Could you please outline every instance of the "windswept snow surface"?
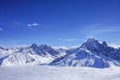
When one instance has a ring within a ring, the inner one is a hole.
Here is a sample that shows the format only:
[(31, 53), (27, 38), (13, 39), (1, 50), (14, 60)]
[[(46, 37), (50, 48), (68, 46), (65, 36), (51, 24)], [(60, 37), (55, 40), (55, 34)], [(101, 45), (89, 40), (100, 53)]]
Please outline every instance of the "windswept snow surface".
[(61, 67), (45, 66), (21, 66), (17, 67), (0, 67), (0, 80), (120, 80), (120, 68), (118, 67), (114, 67), (101, 69), (99, 68), (77, 67)]

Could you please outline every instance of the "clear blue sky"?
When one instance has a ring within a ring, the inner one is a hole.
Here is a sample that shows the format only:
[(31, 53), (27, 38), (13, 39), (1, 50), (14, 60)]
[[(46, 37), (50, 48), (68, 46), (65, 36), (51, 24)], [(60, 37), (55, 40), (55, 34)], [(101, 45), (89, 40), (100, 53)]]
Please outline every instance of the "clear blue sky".
[(120, 0), (0, 0), (0, 46), (19, 45), (26, 45), (34, 43), (41, 44), (46, 44), (56, 46), (62, 46), (60, 45), (67, 46), (71, 46), (78, 45), (90, 37), (93, 37), (100, 40), (105, 40), (109, 42), (120, 43)]

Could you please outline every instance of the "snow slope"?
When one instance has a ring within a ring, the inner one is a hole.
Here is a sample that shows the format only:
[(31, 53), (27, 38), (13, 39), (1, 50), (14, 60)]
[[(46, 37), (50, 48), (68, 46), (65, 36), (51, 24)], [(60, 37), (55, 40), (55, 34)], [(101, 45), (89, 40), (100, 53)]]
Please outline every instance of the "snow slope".
[(81, 66), (90, 67), (103, 68), (110, 67), (112, 63), (113, 64), (117, 66), (120, 66), (120, 48), (115, 48), (108, 46), (106, 42), (105, 41), (101, 42), (92, 38), (90, 38), (80, 46), (78, 47), (68, 49), (58, 48), (60, 49), (55, 49), (51, 47), (46, 45), (42, 45), (38, 46), (38, 45), (34, 43), (30, 46), (24, 47), (4, 48), (0, 47), (0, 66), (7, 66), (30, 65), (47, 65), (62, 66)]
[(63, 56), (65, 57), (60, 57), (56, 59), (52, 62), (51, 61), (50, 65), (57, 66), (83, 66), (88, 67), (103, 68), (110, 67), (112, 63), (113, 64), (117, 66), (120, 66), (120, 49), (116, 49), (108, 46), (106, 42), (104, 41), (101, 43), (98, 42), (100, 41), (91, 38), (89, 39), (79, 47), (77, 48), (71, 49), (67, 51), (67, 55)]
[(56, 58), (60, 56), (59, 52), (58, 52), (50, 47), (45, 45), (38, 46), (37, 44), (32, 44), (31, 46), (27, 47), (22, 47), (16, 48), (18, 47), (10, 48), (1, 48), (0, 51), (0, 65), (3, 66), (16, 66), (21, 65), (19, 66), (24, 65), (28, 65), (26, 64), (30, 65), (29, 64), (33, 65), (37, 65), (41, 64), (39, 65), (47, 64), (51, 62)]
[(21, 66), (17, 67), (0, 67), (0, 80), (120, 80), (120, 68), (118, 67), (114, 67), (102, 69), (97, 68), (81, 67), (59, 67), (43, 66), (24, 66), (20, 67)]

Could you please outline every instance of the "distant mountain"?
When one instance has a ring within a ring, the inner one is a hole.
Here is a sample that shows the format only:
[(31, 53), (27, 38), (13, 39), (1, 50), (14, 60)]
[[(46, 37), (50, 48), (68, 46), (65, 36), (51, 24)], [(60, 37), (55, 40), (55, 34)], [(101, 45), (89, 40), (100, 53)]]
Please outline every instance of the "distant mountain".
[(33, 65), (41, 65), (50, 63), (51, 61), (60, 56), (59, 52), (50, 47), (46, 45), (42, 45), (38, 46), (38, 45), (34, 43), (33, 45), (32, 43), (32, 45), (28, 47), (23, 47), (19, 48), (15, 47), (17, 48), (7, 48), (9, 49), (0, 48), (0, 60), (1, 66), (11, 66), (24, 65), (28, 64)]
[(34, 43), (30, 46), (26, 47), (22, 47), (6, 48), (0, 47), (0, 65), (3, 66), (10, 66), (27, 65), (43, 65), (60, 66), (78, 66), (89, 67), (102, 68), (106, 68), (111, 66), (112, 65), (120, 66), (120, 48), (115, 48), (108, 46), (106, 42), (104, 40), (101, 44), (99, 41), (92, 38), (90, 38), (79, 47), (76, 48), (64, 49), (63, 48), (55, 49), (51, 47), (46, 45), (42, 45), (38, 46), (38, 45)]

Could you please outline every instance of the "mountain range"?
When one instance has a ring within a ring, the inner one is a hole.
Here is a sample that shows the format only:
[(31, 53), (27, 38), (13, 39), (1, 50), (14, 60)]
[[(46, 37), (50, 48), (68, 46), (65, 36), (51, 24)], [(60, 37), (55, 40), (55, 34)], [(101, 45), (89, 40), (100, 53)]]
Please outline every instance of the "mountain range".
[(42, 65), (59, 66), (68, 66), (81, 67), (79, 66), (86, 67), (103, 68), (107, 68), (113, 65), (116, 66), (120, 66), (120, 48), (115, 48), (108, 46), (106, 42), (105, 41), (101, 42), (98, 41), (98, 40), (91, 38), (90, 38), (80, 46), (76, 48), (64, 49), (62, 48), (56, 49), (50, 46), (44, 45), (42, 45), (38, 46), (38, 45), (34, 43), (30, 46), (25, 47), (21, 47), (7, 48), (0, 47), (0, 66), (14, 66), (31, 65)]

